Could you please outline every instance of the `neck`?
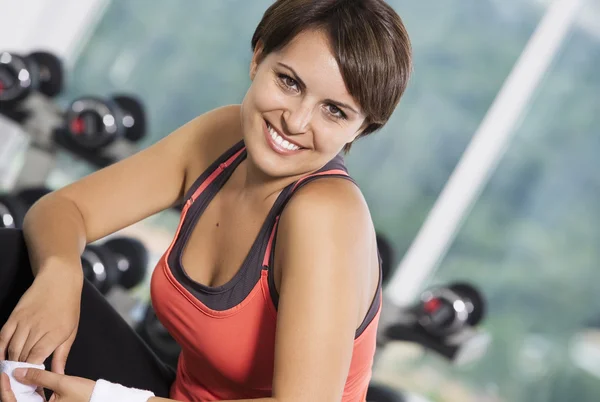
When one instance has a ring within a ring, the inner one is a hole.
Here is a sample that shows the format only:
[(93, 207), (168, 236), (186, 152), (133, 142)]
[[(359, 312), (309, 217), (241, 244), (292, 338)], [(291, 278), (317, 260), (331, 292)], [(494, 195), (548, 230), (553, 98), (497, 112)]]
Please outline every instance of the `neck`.
[(253, 202), (261, 203), (266, 202), (273, 202), (283, 189), (303, 176), (304, 174), (294, 176), (280, 177), (272, 177), (265, 174), (256, 167), (249, 155), (244, 162), (245, 167), (242, 181), (241, 182), (241, 196)]

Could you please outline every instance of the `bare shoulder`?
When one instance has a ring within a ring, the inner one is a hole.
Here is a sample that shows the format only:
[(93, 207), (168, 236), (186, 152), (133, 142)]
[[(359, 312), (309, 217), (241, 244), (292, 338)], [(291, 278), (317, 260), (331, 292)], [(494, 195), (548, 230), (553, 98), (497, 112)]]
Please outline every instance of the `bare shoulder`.
[(315, 180), (298, 189), (283, 212), (281, 219), (283, 223), (287, 221), (293, 222), (298, 219), (308, 219), (317, 225), (316, 229), (322, 225), (332, 225), (333, 230), (340, 231), (352, 228), (370, 232), (373, 226), (368, 206), (360, 189), (348, 179), (336, 177), (328, 177)]
[[(332, 270), (344, 270), (351, 269), (348, 264), (341, 265), (336, 262), (351, 261), (356, 270), (364, 272), (364, 267), (372, 264), (375, 247), (375, 232), (368, 206), (359, 188), (349, 180), (342, 178), (328, 177), (315, 180), (297, 190), (282, 213), (279, 224), (276, 247), (282, 249), (275, 252), (280, 255), (280, 261), (285, 267), (284, 271), (290, 269), (289, 259), (297, 260), (301, 259), (316, 270), (325, 265)], [(308, 254), (305, 250), (312, 250)]]
[(199, 116), (188, 123), (187, 135), (191, 135), (193, 146), (187, 150), (193, 154), (200, 152), (203, 155), (208, 156), (204, 159), (210, 160), (212, 156), (219, 155), (242, 138), (240, 111), (240, 105), (229, 105), (214, 109)]
[[(323, 315), (319, 325), (332, 318), (343, 315), (352, 317), (353, 330), (358, 328), (363, 320), (375, 294), (378, 282), (377, 250), (374, 227), (367, 204), (359, 188), (349, 180), (342, 178), (327, 177), (315, 180), (298, 189), (281, 214), (275, 248), (274, 277), (275, 285), (280, 295), (280, 313), (294, 311), (293, 316), (310, 302), (307, 298), (320, 299), (319, 306), (329, 305), (330, 311)], [(342, 305), (331, 297), (342, 299)]]
[(242, 134), (240, 112), (240, 105), (228, 105), (214, 109), (199, 116), (194, 119), (189, 123), (189, 134), (191, 137), (191, 143), (186, 151), (186, 191), (192, 185), (196, 178), (204, 172), (217, 158), (242, 139)]
[(172, 132), (150, 146), (125, 159), (99, 170), (55, 191), (48, 198), (60, 199), (76, 207), (84, 222), (87, 242), (91, 242), (130, 225), (180, 202), (192, 177), (199, 168), (206, 168), (217, 156), (241, 138), (241, 130), (235, 126), (240, 125), (239, 116), (239, 106), (226, 106), (201, 115)]
[[(373, 230), (367, 205), (360, 191), (355, 184), (345, 178), (323, 177), (302, 186), (291, 199), (281, 215), (275, 248), (274, 278), (279, 297), (277, 307), (277, 327), (275, 349), (276, 367), (274, 381), (278, 390), (284, 389), (289, 382), (299, 378), (299, 390), (308, 383), (302, 379), (309, 378), (317, 365), (330, 379), (322, 383), (336, 382), (342, 390), (352, 358), (356, 331), (364, 320), (375, 295), (377, 283), (377, 272), (374, 268), (374, 253)], [(304, 399), (313, 399), (310, 392)], [(294, 361), (294, 367), (287, 366), (290, 361)], [(333, 400), (330, 396), (318, 400)]]

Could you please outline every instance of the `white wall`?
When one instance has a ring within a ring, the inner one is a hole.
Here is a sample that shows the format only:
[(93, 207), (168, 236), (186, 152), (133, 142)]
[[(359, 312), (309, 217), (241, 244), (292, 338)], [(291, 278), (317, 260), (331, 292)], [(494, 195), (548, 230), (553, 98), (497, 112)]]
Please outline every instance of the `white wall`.
[(67, 68), (71, 67), (103, 14), (110, 0), (0, 0), (0, 51), (4, 50), (23, 53), (39, 50), (49, 51), (62, 58)]

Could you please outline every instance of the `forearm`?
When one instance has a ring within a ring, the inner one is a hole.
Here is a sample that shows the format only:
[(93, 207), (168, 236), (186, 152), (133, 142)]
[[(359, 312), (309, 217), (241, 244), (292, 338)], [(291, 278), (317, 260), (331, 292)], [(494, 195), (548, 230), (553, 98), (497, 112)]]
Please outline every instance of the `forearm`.
[(83, 281), (80, 256), (86, 244), (85, 227), (80, 213), (76, 206), (68, 200), (51, 195), (43, 198), (34, 205), (26, 214), (23, 226), (23, 231), (27, 245), (33, 276), (43, 275), (47, 272), (53, 275), (59, 272), (62, 278), (71, 278), (75, 284)]

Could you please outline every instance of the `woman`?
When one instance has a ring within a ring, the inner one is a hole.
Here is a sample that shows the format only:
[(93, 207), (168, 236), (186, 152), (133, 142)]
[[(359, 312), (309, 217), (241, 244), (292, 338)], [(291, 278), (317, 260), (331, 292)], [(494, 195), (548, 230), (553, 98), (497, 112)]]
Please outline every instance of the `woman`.
[[(400, 18), (383, 0), (278, 0), (266, 11), (252, 38), (251, 85), (241, 105), (225, 106), (200, 116), (152, 146), (131, 157), (44, 197), (26, 214), (24, 233), (35, 278), (0, 331), (0, 358), (40, 364), (53, 353), (52, 373), (30, 368), (22, 382), (53, 389), (62, 401), (100, 400), (103, 395), (131, 400), (148, 400), (149, 394), (97, 380), (101, 378), (177, 400), (338, 401), (364, 401), (371, 370), (381, 298), (381, 280), (375, 233), (366, 202), (346, 171), (340, 152), (349, 150), (354, 140), (374, 132), (386, 123), (405, 89), (410, 71), (410, 42)], [(185, 202), (177, 235), (152, 274), (151, 295), (156, 314), (182, 347), (175, 380), (139, 347), (127, 329), (105, 329), (121, 324), (99, 320), (101, 304), (83, 282), (79, 257), (85, 245), (180, 202)], [(8, 402), (12, 398), (6, 378), (2, 378), (2, 400)], [(125, 346), (121, 356), (108, 356)]]

